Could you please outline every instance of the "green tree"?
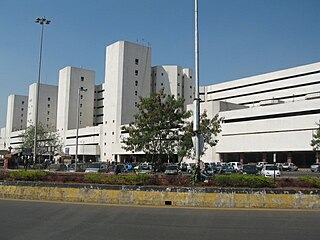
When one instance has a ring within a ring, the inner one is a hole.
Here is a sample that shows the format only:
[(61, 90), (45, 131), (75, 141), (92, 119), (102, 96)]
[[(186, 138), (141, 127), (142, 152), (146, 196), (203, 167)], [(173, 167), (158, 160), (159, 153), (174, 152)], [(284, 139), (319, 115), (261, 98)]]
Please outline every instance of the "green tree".
[(317, 122), (316, 124), (318, 127), (315, 133), (312, 134), (312, 139), (310, 144), (315, 152), (316, 152), (316, 160), (319, 161), (319, 152), (318, 152), (320, 148), (320, 120), (318, 124)]
[[(163, 90), (147, 98), (140, 98), (140, 103), (138, 104), (139, 112), (134, 116), (135, 120), (127, 126), (124, 126), (122, 130), (128, 133), (128, 137), (122, 139), (123, 147), (126, 151), (132, 151), (137, 152), (141, 151), (150, 156), (153, 163), (160, 162), (162, 157), (169, 157), (176, 153), (180, 158), (180, 163), (184, 157), (193, 158), (194, 156), (192, 138), (195, 134), (193, 131), (193, 122), (189, 120), (193, 113), (183, 110), (184, 98), (175, 99), (173, 95), (165, 95)], [(216, 136), (221, 130), (221, 118), (217, 115), (210, 119), (207, 116), (207, 112), (202, 112), (200, 120), (200, 130), (204, 140), (204, 148), (201, 154), (202, 156), (209, 146), (211, 147), (217, 144)]]
[[(51, 147), (60, 148), (61, 146), (61, 142), (60, 137), (52, 128), (44, 126), (45, 125), (40, 122), (37, 126), (37, 147), (45, 148), (47, 147)], [(20, 136), (22, 139), (22, 143), (19, 148), (31, 148), (33, 151), (34, 143), (34, 139), (35, 127), (33, 126), (29, 126)]]
[(128, 133), (128, 137), (122, 139), (122, 143), (124, 144), (123, 147), (126, 151), (143, 152), (151, 158), (151, 162), (160, 164), (161, 161), (165, 158), (169, 158), (175, 153), (179, 143), (179, 136), (181, 135), (181, 131), (187, 120), (191, 116), (191, 112), (183, 110), (184, 100), (183, 98), (175, 99), (174, 95), (166, 95), (162, 89), (159, 93), (155, 93), (147, 98), (140, 98), (140, 101), (138, 105), (139, 112), (134, 116), (135, 120), (127, 126), (124, 126), (122, 130)]
[[(212, 119), (208, 118), (206, 110), (200, 116), (200, 134), (202, 135), (204, 142), (204, 146), (202, 151), (200, 154), (201, 157), (205, 153), (208, 147), (213, 147), (218, 143), (217, 136), (221, 131), (221, 125), (222, 117), (221, 119), (217, 113)], [(187, 123), (184, 127), (183, 131), (183, 135), (181, 137), (177, 153), (180, 158), (180, 162), (182, 162), (184, 157), (191, 159), (193, 159), (195, 156), (192, 139), (196, 135), (193, 129), (193, 121)]]

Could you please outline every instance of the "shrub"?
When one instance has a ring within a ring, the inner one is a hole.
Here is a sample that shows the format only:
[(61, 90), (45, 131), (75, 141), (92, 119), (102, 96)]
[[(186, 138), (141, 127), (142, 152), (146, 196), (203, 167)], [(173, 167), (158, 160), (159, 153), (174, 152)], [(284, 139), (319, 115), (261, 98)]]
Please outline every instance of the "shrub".
[(302, 177), (298, 178), (299, 180), (308, 184), (309, 186), (310, 184), (310, 187), (320, 188), (320, 178), (313, 177), (309, 176), (304, 176), (306, 177)]
[(11, 171), (9, 174), (9, 179), (14, 180), (32, 181), (39, 181), (44, 179), (48, 174), (48, 172), (42, 171)]
[(245, 187), (254, 188), (271, 187), (273, 184), (273, 180), (262, 176), (248, 175), (242, 175), (234, 174), (232, 175), (218, 175), (213, 177), (213, 181), (212, 184), (217, 186), (228, 187)]
[(102, 184), (121, 185), (144, 185), (150, 177), (150, 176), (146, 174), (132, 175), (112, 175), (96, 173), (87, 173), (89, 174), (85, 174), (84, 179), (85, 182)]

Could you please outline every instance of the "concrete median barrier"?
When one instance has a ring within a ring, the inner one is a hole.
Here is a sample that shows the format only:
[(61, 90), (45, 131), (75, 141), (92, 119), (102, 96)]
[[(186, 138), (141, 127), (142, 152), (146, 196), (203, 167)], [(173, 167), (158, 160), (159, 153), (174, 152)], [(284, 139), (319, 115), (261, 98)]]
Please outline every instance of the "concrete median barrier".
[(262, 189), (244, 189), (194, 188), (187, 188), (140, 186), (113, 186), (97, 185), (40, 183), (30, 182), (0, 182), (0, 198), (21, 199), (55, 201), (78, 202), (109, 204), (141, 205), (164, 206), (169, 205), (173, 206), (188, 207), (225, 208), (255, 208), (298, 209), (320, 209), (320, 190), (284, 190)]

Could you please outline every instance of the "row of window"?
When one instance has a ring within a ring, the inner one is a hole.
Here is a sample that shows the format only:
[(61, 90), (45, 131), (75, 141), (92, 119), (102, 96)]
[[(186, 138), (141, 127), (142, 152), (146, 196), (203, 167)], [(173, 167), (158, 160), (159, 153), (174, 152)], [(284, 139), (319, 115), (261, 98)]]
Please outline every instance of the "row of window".
[[(151, 75), (152, 76), (156, 77), (157, 75), (157, 73), (156, 72), (152, 72)], [(161, 76), (164, 76), (164, 73), (160, 73)], [(178, 73), (177, 76), (180, 76), (180, 73)], [(189, 76), (190, 79), (192, 79), (192, 76)], [(184, 76), (181, 77), (184, 79)]]

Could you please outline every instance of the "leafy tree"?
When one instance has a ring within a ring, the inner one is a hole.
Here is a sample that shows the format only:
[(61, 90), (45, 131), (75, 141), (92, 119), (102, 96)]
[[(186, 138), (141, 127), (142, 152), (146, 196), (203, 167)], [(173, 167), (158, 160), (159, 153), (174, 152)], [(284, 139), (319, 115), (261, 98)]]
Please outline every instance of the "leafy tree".
[[(193, 130), (193, 123), (187, 120), (192, 116), (192, 112), (183, 110), (184, 98), (175, 99), (173, 95), (165, 95), (163, 90), (147, 98), (140, 98), (140, 102), (138, 106), (139, 111), (135, 116), (135, 121), (126, 126), (121, 129), (128, 133), (128, 137), (122, 139), (123, 147), (126, 151), (143, 152), (147, 155), (151, 156), (151, 161), (160, 163), (161, 157), (169, 157), (176, 153), (180, 158), (180, 163), (184, 157), (193, 158), (194, 156), (192, 138), (195, 134)], [(201, 113), (200, 124), (200, 131), (204, 139), (204, 148), (201, 154), (202, 156), (207, 148), (217, 145), (217, 141), (215, 137), (221, 131), (220, 126), (222, 119), (217, 115), (210, 120), (207, 116), (207, 112)]]
[[(40, 121), (37, 127), (37, 147), (41, 147), (45, 148), (46, 147), (53, 146), (57, 148), (61, 147), (61, 145), (60, 136), (51, 128), (45, 126)], [(33, 149), (34, 145), (34, 138), (35, 128), (34, 126), (30, 126), (19, 136), (22, 138), (22, 142), (23, 142), (20, 146), (20, 148), (29, 148)]]
[[(204, 147), (200, 155), (201, 157), (209, 147), (213, 147), (218, 143), (217, 136), (221, 131), (221, 125), (222, 117), (221, 119), (217, 113), (212, 119), (208, 118), (206, 110), (200, 116), (200, 134), (202, 135), (204, 142)], [(196, 135), (193, 129), (193, 122), (188, 122), (186, 126), (184, 127), (183, 131), (184, 133), (181, 138), (177, 153), (180, 158), (181, 163), (184, 157), (191, 159), (195, 157), (195, 153), (193, 147), (192, 137)]]
[(310, 144), (315, 152), (316, 152), (316, 158), (318, 162), (319, 160), (319, 155), (318, 157), (319, 153), (318, 152), (320, 148), (320, 120), (318, 124), (317, 122), (316, 124), (318, 127), (315, 133), (312, 134), (312, 139)]
[(191, 116), (191, 112), (183, 110), (184, 99), (182, 98), (175, 99), (173, 95), (166, 95), (162, 89), (159, 93), (152, 94), (151, 97), (145, 98), (140, 97), (140, 101), (138, 105), (139, 112), (134, 116), (135, 120), (127, 126), (123, 126), (123, 130), (127, 132), (129, 136), (122, 140), (123, 148), (127, 151), (133, 151), (137, 152), (141, 151), (151, 158), (152, 163), (160, 163), (165, 157), (169, 158), (175, 153), (179, 143), (179, 137), (187, 119)]

